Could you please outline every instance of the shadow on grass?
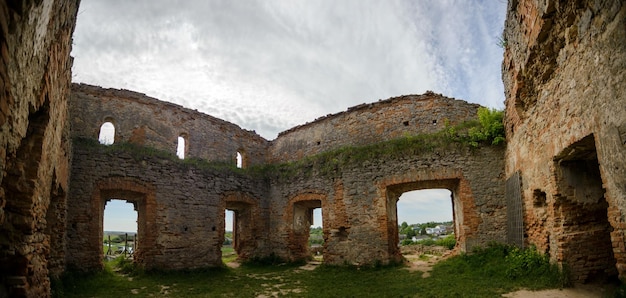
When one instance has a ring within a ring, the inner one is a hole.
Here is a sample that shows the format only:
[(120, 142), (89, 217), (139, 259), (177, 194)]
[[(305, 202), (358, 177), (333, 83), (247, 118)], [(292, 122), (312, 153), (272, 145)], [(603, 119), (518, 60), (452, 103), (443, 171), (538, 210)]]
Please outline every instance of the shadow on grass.
[(115, 271), (111, 264), (101, 272), (89, 274), (67, 274), (65, 278), (55, 284), (55, 297), (146, 297), (153, 296), (196, 297), (233, 296), (239, 297), (276, 296), (303, 297), (453, 297), (498, 297), (504, 293), (523, 288), (530, 289), (557, 288), (566, 285), (563, 274), (543, 256), (532, 249), (523, 250), (501, 245), (493, 245), (473, 253), (449, 258), (435, 265), (429, 277), (424, 278), (419, 271), (411, 272), (402, 266), (354, 267), (321, 265), (314, 270), (302, 270), (298, 264), (267, 265), (263, 263), (247, 263), (236, 269), (228, 268), (218, 268), (187, 271), (149, 272), (137, 272), (126, 275)]

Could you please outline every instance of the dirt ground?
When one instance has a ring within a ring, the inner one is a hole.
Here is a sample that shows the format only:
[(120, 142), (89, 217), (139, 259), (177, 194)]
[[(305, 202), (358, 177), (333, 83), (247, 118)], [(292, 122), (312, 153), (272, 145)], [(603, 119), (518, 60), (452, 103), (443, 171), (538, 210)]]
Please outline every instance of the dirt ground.
[(614, 291), (614, 286), (588, 285), (579, 285), (571, 288), (545, 290), (537, 291), (521, 290), (503, 295), (503, 297), (520, 298), (559, 298), (563, 297), (572, 298), (588, 298), (605, 297)]

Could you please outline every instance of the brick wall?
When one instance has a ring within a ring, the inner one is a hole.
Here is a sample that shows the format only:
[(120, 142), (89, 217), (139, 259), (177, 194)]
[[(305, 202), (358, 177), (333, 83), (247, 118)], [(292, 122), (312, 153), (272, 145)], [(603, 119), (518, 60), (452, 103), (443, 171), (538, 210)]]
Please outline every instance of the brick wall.
[(621, 1), (552, 1), (523, 0), (510, 1), (504, 34), (505, 46), (503, 73), (506, 97), (506, 127), (507, 133), (506, 174), (508, 178), (517, 171), (521, 173), (526, 241), (549, 253), (552, 260), (571, 267), (574, 281), (585, 282), (614, 277), (618, 271), (622, 279), (626, 273), (626, 252), (624, 248), (624, 235), (626, 203), (626, 150), (625, 146), (626, 112), (623, 108), (626, 103), (626, 47), (626, 8)]
[(0, 87), (0, 236), (0, 297), (44, 297), (50, 295), (49, 276), (57, 276), (64, 270), (65, 242), (64, 216), (69, 173), (69, 142), (66, 127), (71, 65), (71, 36), (73, 32), (79, 1), (0, 1)]

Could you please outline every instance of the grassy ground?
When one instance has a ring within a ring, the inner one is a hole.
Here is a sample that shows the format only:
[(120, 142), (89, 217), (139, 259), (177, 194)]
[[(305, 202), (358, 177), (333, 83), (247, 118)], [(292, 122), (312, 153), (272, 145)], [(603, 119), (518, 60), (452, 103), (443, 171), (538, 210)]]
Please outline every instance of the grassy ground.
[(237, 257), (237, 255), (232, 246), (223, 246), (221, 250), (222, 252), (222, 260), (224, 264), (236, 261)]
[(306, 270), (297, 265), (264, 266), (245, 264), (237, 268), (220, 268), (186, 272), (155, 272), (122, 274), (115, 271), (115, 266), (130, 268), (118, 260), (107, 263), (106, 270), (86, 276), (69, 274), (54, 285), (54, 295), (58, 297), (136, 297), (255, 297), (263, 295), (267, 297), (285, 296), (294, 297), (498, 297), (502, 294), (521, 288), (536, 289), (561, 287), (564, 283), (559, 271), (545, 262), (540, 254), (517, 251), (501, 245), (466, 255), (453, 257), (436, 264), (428, 277), (424, 278), (419, 271), (410, 272), (405, 266), (370, 268), (320, 266), (313, 270)]

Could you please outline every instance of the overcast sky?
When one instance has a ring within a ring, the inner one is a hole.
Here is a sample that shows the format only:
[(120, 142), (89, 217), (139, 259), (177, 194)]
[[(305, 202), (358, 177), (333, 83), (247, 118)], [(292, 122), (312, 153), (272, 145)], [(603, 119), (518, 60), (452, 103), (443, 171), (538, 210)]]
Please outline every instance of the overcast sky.
[(257, 132), (268, 140), (274, 139), (279, 132), (328, 114), (343, 111), (352, 106), (406, 94), (422, 94), (428, 90), (490, 107), (503, 108), (504, 97), (500, 71), (503, 51), (497, 44), (503, 29), (507, 1), (499, 0), (341, 0), (258, 0), (191, 0), (177, 1), (155, 0), (82, 0), (73, 42), (73, 81), (114, 88), (128, 89), (203, 112)]

